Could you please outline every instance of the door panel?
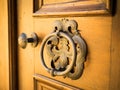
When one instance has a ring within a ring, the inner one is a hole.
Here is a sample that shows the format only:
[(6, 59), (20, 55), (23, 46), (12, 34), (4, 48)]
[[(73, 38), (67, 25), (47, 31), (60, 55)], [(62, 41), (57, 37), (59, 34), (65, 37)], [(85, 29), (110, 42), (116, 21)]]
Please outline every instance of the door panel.
[[(88, 47), (88, 54), (87, 59), (85, 63), (85, 69), (81, 78), (77, 80), (72, 80), (68, 78), (65, 78), (65, 79), (61, 76), (52, 77), (48, 72), (46, 72), (40, 62), (40, 45), (41, 45), (40, 43), (36, 49), (35, 47), (35, 73), (43, 75), (68, 84), (71, 85), (84, 89), (91, 89), (89, 90), (96, 89), (100, 89), (100, 90), (104, 89), (108, 89), (109, 78), (110, 66), (109, 59), (110, 61), (110, 55), (109, 51), (110, 47), (110, 39), (111, 27), (110, 29), (111, 23), (107, 22), (109, 23), (104, 22), (104, 20), (111, 21), (110, 17), (83, 17), (79, 18), (77, 17), (73, 17), (71, 18), (66, 18), (69, 19), (73, 19), (77, 21), (78, 23), (78, 29), (79, 29), (81, 34), (84, 38), (87, 43)], [(35, 32), (42, 38), (43, 38), (47, 35), (52, 31), (52, 24), (56, 19), (60, 20), (62, 18), (51, 18), (43, 19), (36, 17), (34, 17), (34, 24)], [(46, 25), (47, 22), (47, 27)], [(94, 26), (93, 24), (94, 22)]]
[[(28, 44), (26, 49), (24, 49), (18, 48), (18, 68), (19, 74), (18, 72), (19, 78), (19, 89), (22, 90), (42, 90), (40, 89), (47, 90), (54, 90), (63, 88), (66, 90), (75, 90), (79, 89), (92, 90), (107, 90), (109, 89), (109, 85), (110, 75), (109, 77), (110, 69), (110, 53), (111, 27), (111, 16), (106, 16), (78, 17), (57, 17), (55, 18), (47, 17), (42, 18), (38, 16), (33, 16), (33, 0), (18, 0), (17, 4), (18, 6), (18, 35), (19, 35), (23, 32), (27, 34), (29, 36), (31, 32), (33, 32), (37, 33), (40, 42), (36, 48), (33, 48)], [(77, 80), (72, 80), (68, 78), (64, 78), (61, 76), (52, 77), (48, 72), (46, 72), (41, 64), (40, 59), (40, 49), (42, 40), (44, 39), (46, 35), (47, 35), (53, 31), (52, 25), (55, 20), (60, 20), (64, 18), (66, 18), (70, 20), (76, 20), (78, 24), (78, 29), (80, 32), (82, 37), (83, 37), (87, 44), (88, 51), (85, 64), (84, 71), (82, 75), (82, 77)], [(71, 88), (76, 88), (74, 89)]]

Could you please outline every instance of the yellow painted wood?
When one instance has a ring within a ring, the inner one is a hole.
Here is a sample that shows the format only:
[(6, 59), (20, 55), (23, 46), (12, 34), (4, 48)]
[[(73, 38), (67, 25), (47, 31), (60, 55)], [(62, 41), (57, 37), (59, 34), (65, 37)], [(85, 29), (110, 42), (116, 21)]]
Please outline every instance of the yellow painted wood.
[[(77, 80), (73, 80), (66, 78), (65, 79), (62, 77), (53, 77), (45, 71), (41, 64), (40, 63), (40, 58), (38, 53), (40, 52), (40, 43), (39, 45), (36, 49), (35, 47), (35, 73), (41, 74), (49, 77), (60, 81), (68, 84), (73, 85), (80, 88), (87, 90), (99, 89), (100, 90), (108, 90), (109, 86), (109, 80), (110, 74), (109, 76), (110, 70), (110, 56), (111, 32), (111, 17), (72, 17), (66, 19), (73, 19), (77, 21), (78, 23), (78, 28), (80, 31), (82, 36), (85, 40), (88, 46), (88, 51), (87, 60), (85, 64), (85, 69), (81, 78)], [(62, 18), (49, 18), (45, 19), (38, 18), (34, 18), (34, 24), (35, 32), (41, 37), (39, 38), (43, 38), (47, 35), (52, 31), (52, 24), (54, 21), (55, 20), (59, 20)], [(46, 24), (47, 22), (47, 26)]]
[[(18, 50), (18, 81), (19, 85), (18, 85), (19, 90), (33, 90), (33, 77), (32, 77), (34, 73), (34, 49), (29, 45), (27, 45), (26, 49), (23, 49), (19, 47)], [(27, 36), (30, 37), (31, 32), (35, 31), (33, 29), (32, 11), (33, 7), (33, 3), (32, 1), (34, 0), (18, 0), (17, 3), (18, 7), (17, 5), (18, 10), (17, 8), (18, 12), (18, 34), (19, 36), (22, 32), (26, 33)]]
[[(39, 57), (41, 42), (35, 49), (28, 45), (28, 46), (25, 50), (20, 48), (18, 48), (18, 75), (19, 89), (22, 90), (34, 90), (34, 88), (37, 88), (37, 86), (34, 86), (35, 82), (33, 80), (33, 75), (36, 74), (40, 74), (53, 79), (57, 81), (55, 82), (59, 81), (75, 87), (84, 89), (85, 90), (119, 90), (119, 83), (120, 85), (119, 78), (119, 73), (120, 75), (119, 68), (119, 42), (119, 24), (117, 20), (119, 20), (119, 14), (118, 12), (118, 16), (112, 18), (112, 16), (107, 16), (101, 15), (97, 16), (77, 17), (60, 17), (52, 18), (48, 16), (47, 18), (35, 17), (34, 17), (32, 12), (33, 10), (33, 0), (18, 0), (17, 4), (18, 6), (18, 32), (19, 36), (22, 32), (25, 32), (28, 36), (32, 32), (34, 32), (38, 34), (40, 40), (41, 40), (53, 30), (52, 25), (52, 24), (55, 20), (59, 20), (63, 18), (72, 19), (76, 20), (78, 23), (78, 31), (79, 29), (82, 37), (83, 37), (87, 44), (88, 48), (88, 52), (85, 64), (85, 68), (83, 74), (81, 78), (77, 80), (72, 80), (68, 78), (65, 78), (65, 79), (61, 76), (52, 77), (50, 74), (45, 71), (40, 62), (40, 55)], [(49, 86), (45, 86), (48, 84), (45, 84), (44, 90), (50, 90)], [(41, 83), (40, 85), (39, 80), (38, 78), (38, 88), (41, 88)], [(44, 83), (44, 77), (42, 80), (43, 80)], [(50, 82), (54, 85), (54, 83)]]
[(9, 59), (8, 51), (9, 53), (8, 48), (8, 11), (7, 4), (7, 0), (0, 0), (0, 90), (9, 90), (9, 64), (8, 59), (9, 61), (8, 57)]
[[(29, 36), (32, 32), (36, 32), (39, 37), (40, 40), (42, 41), (45, 36), (49, 34), (53, 30), (52, 25), (52, 23), (56, 20), (61, 20), (62, 18), (73, 19), (77, 21), (78, 23), (78, 29), (86, 42), (88, 47), (88, 53), (86, 58), (85, 67), (83, 74), (81, 78), (77, 80), (72, 80), (68, 78), (65, 78), (65, 79), (61, 76), (52, 77), (50, 74), (45, 71), (40, 62), (40, 55), (39, 57), (41, 43), (39, 43), (39, 44), (35, 49), (28, 45), (26, 49), (22, 49), (18, 47), (18, 85), (19, 90), (35, 90), (40, 89), (47, 90), (57, 88), (64, 88), (67, 90), (69, 90), (69, 85), (71, 89), (73, 87), (80, 88), (86, 90), (119, 90), (120, 88), (120, 82), (119, 78), (120, 74), (120, 64), (119, 66), (120, 60), (119, 61), (120, 55), (120, 42), (119, 44), (120, 37), (119, 33), (120, 33), (119, 27), (120, 11), (120, 1), (117, 2), (117, 11), (115, 15), (113, 16), (107, 16), (101, 15), (95, 16), (79, 17), (73, 17), (75, 16), (70, 17), (66, 17), (62, 16), (54, 18), (49, 16), (40, 18), (39, 15), (36, 17), (34, 17), (33, 12), (33, 0), (18, 0), (17, 3), (18, 26), (18, 35), (19, 35), (23, 32), (27, 34), (29, 38)], [(8, 5), (7, 7), (8, 1), (6, 0), (1, 0), (0, 3), (0, 12), (1, 10), (0, 17), (0, 81), (0, 90), (10, 90), (10, 86), (9, 67), (10, 63), (9, 62), (9, 55), (8, 27)], [(59, 0), (55, 1), (46, 0), (45, 3), (57, 3), (62, 2), (64, 1)], [(39, 76), (40, 74), (45, 76), (48, 78), (46, 78)], [(102, 0), (105, 2), (109, 2), (109, 0)], [(67, 0), (64, 2), (68, 1), (73, 1), (71, 0)], [(107, 8), (109, 8), (109, 5), (107, 5)], [(35, 77), (35, 74), (39, 75)], [(34, 79), (34, 77), (36, 81), (37, 80), (35, 83)], [(39, 82), (42, 81), (42, 84)], [(37, 85), (34, 84), (37, 82)], [(44, 86), (43, 88), (40, 86)], [(49, 85), (46, 84), (49, 83)], [(53, 79), (48, 79), (51, 78)], [(57, 82), (60, 81), (59, 83)], [(62, 84), (60, 83), (63, 82)]]

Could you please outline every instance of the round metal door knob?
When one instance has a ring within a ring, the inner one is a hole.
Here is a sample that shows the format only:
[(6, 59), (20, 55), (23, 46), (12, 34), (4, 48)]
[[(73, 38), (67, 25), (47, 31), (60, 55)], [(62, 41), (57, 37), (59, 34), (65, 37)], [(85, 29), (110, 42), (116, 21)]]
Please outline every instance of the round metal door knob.
[(21, 34), (18, 39), (18, 43), (21, 48), (25, 49), (28, 43), (32, 43), (31, 44), (32, 47), (36, 47), (38, 43), (38, 38), (37, 34), (33, 32), (32, 34), (31, 32), (31, 37), (29, 38), (26, 37), (28, 36), (24, 33)]

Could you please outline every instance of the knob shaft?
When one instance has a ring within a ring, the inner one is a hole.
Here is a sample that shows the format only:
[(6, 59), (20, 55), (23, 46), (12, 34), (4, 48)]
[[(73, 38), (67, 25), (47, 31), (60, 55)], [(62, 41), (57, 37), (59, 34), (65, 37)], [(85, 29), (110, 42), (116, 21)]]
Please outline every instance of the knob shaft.
[(31, 32), (31, 37), (29, 38), (26, 37), (28, 36), (24, 33), (21, 34), (18, 39), (18, 43), (21, 48), (25, 49), (28, 43), (32, 43), (31, 44), (32, 47), (36, 47), (38, 43), (38, 38), (37, 34), (33, 32), (32, 34)]

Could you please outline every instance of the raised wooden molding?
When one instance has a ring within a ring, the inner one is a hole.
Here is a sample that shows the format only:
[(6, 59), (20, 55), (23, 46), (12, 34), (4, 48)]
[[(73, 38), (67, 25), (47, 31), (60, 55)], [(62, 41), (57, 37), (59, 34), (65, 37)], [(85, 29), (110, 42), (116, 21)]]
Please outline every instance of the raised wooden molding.
[(68, 16), (66, 17), (73, 16), (81, 16), (96, 15), (107, 14), (107, 15), (111, 13), (110, 0), (77, 0), (68, 2), (56, 3), (48, 4), (44, 4), (44, 0), (36, 0), (36, 1), (34, 0), (34, 11), (33, 16), (46, 17), (56, 17), (61, 16), (59, 17)]
[[(37, 90), (46, 90), (47, 89), (48, 90), (84, 90), (79, 88), (78, 88), (64, 83), (53, 79), (47, 77), (39, 74), (35, 74), (33, 77), (34, 83), (34, 89)], [(45, 89), (45, 88), (46, 88), (46, 89)]]

